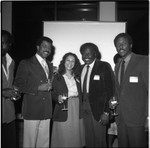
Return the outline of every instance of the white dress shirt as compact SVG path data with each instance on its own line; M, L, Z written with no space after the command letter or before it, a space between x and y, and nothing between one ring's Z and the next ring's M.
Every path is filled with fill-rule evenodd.
M86 88L88 93L89 93L89 89L90 77L93 67L95 63L95 60L89 65L89 69L87 77L87 83L86 87L88 88ZM83 82L87 69L87 65L85 65L82 71L81 78L81 82L82 92L83 90Z
M37 54L35 55L37 59L43 68L46 74L47 78L48 78L49 73L49 69L45 59L44 59L40 56Z

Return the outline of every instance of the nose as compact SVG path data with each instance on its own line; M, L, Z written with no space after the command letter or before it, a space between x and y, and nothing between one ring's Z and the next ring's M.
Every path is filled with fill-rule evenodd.
M119 44L119 49L122 49L123 48L123 44Z
M84 56L84 58L89 58L90 56L89 52L88 54L87 52Z

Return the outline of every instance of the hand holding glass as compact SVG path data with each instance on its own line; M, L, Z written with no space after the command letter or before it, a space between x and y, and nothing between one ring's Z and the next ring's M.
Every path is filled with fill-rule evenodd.
M113 97L110 101L111 108L113 111L112 115L115 116L119 115L118 114L117 112L116 114L116 108L118 104L118 103L115 97Z
M68 109L68 98L67 94L62 94L61 96L63 101L64 107L62 110L67 111Z
M20 99L21 95L19 89L17 87L13 86L14 94L15 92L15 97L12 97L11 100L16 101L19 99Z

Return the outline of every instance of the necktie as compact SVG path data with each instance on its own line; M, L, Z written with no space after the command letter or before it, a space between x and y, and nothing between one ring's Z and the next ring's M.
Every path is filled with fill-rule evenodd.
M121 66L120 81L120 86L122 83L123 78L124 74L125 66L125 61L123 59Z
M87 93L87 86L86 88L87 84L87 78L89 69L89 65L87 65L86 68L87 68L86 72L83 83L83 94L86 93Z
M43 60L42 63L44 70L48 78L49 72L48 66L45 60Z

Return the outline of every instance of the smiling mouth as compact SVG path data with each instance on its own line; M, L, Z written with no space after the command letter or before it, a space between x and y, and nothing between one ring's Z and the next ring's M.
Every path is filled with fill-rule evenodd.
M91 59L84 59L85 61L89 61Z
M49 52L47 51L43 52L46 54L49 54Z
M122 49L121 49L120 48L119 53L122 53L126 51Z

